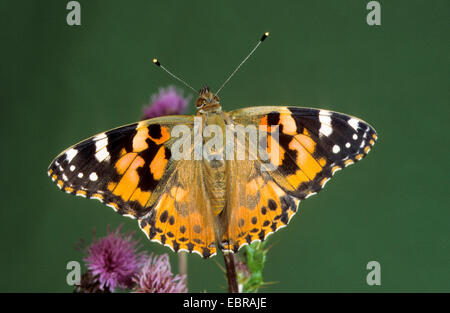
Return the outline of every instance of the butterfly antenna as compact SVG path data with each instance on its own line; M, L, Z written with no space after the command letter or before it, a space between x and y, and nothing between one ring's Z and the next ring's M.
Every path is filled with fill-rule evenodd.
M158 59L155 58L151 61L153 61L153 63L162 69L171 76L182 83L186 86L192 90L196 93L198 93L198 91L196 90L183 80L172 73L161 64L158 60Z
M220 94L219 93L223 88L229 81L239 69L247 60L256 50L265 39L269 36L269 32L265 32L259 41L256 45L251 51L244 59L236 68L217 91L216 95Z

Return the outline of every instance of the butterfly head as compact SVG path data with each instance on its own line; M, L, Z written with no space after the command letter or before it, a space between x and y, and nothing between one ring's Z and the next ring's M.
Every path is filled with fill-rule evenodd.
M210 91L209 87L206 86L199 90L199 96L196 102L196 107L198 111L215 111L221 108L220 107L219 99L214 93Z

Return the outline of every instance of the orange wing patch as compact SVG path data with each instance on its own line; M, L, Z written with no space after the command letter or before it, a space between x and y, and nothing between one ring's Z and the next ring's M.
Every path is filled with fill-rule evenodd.
M140 225L144 232L148 235L149 239L169 247L176 252L180 251L193 252L207 258L216 254L215 237L213 225L207 221L208 217L198 211L192 211L189 207L193 204L187 201L189 197L188 191L179 186L171 188L170 192L163 194L160 200L153 209L154 214L139 221Z
M371 127L364 122L348 116L328 111L302 108L268 108L252 109L266 111L256 119L261 128L268 128L268 136L273 137L273 132L278 126L279 130L278 145L283 153L277 154L273 152L269 153L271 163L278 168L268 171L270 175L279 186L291 196L296 198L303 199L321 190L337 170L361 160L370 150L375 142L376 135ZM245 109L231 113L236 122L246 123L250 120L245 114Z
M276 166L281 166L285 157L285 151L273 137L269 133L267 136L267 155L268 153L270 163L271 163Z
M164 190L148 215L140 219L140 225L143 230L148 236L150 240L158 242L168 247L177 252L182 251L193 252L207 258L216 254L215 233L215 224L211 209L209 204L209 200L205 197L199 173L200 168L193 166L195 163L187 161L181 161L165 186Z
M137 153L126 153L116 162L115 167L119 175L123 175L127 170L130 166L131 162L133 162L137 155Z
M239 190L246 196L241 200L242 204L231 212L228 228L224 233L222 237L222 249L226 251L236 252L243 246L252 242L265 240L270 234L287 225L296 212L299 201L289 196L272 180L264 181L263 176L258 176L247 183L245 190Z
M161 146L158 151L153 160L151 161L150 166L150 172L152 173L155 180L160 180L162 177L164 173L168 160L166 157L166 148L163 146Z
M136 155L134 158L128 158L129 160L127 169L125 169L124 174L116 186L111 190L114 195L119 196L125 201L128 201L133 193L136 189L138 185L140 179L137 170L138 168L143 166L146 163L142 157ZM127 158L128 154L126 154L123 158Z
M137 132L133 139L133 152L140 152L144 150L149 148L147 140L149 139L157 145L161 145L166 142L170 139L170 132L168 128L164 126L155 125L151 125L148 127L144 126L144 127L138 124L137 128Z
M313 152L314 150L315 143L308 137L301 135L300 140L298 140L295 136L289 144L289 149L297 152L297 157L295 161L298 166L302 171L310 180L314 179L317 174L322 170L322 168L317 160L313 157L309 149L311 149ZM302 142L307 142L308 150ZM309 138L308 140L305 138Z
M143 191L142 189L138 188L137 187L130 198L130 201L138 201L141 206L144 207L146 206L150 198L151 194L151 192L149 191Z

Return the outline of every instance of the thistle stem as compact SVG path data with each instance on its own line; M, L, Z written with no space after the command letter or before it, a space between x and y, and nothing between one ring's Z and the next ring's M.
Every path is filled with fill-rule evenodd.
M239 292L238 287L237 277L235 263L235 257L233 253L224 253L224 259L226 270L228 285L228 289L229 293L237 293Z
M179 273L182 275L186 275L187 277L187 261L188 263L187 257L187 253L183 251L181 252L179 252L178 257Z

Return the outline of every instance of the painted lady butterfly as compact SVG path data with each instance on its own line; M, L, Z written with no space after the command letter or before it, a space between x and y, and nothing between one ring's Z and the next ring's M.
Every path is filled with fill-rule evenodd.
M362 120L344 114L318 109L291 107L251 107L228 112L222 112L218 97L206 87L201 90L197 102L197 112L196 116L180 115L154 118L101 133L69 148L56 157L48 169L48 174L60 189L71 194L101 201L119 213L137 219L140 227L150 239L178 251L194 252L206 258L216 255L217 246L223 251L237 252L243 245L259 240L263 241L272 233L287 225L296 212L299 202L320 191L335 172L362 159L370 150L377 138L374 129ZM209 125L215 125L224 132L227 127L240 125L244 127L234 127L237 136L250 137L245 131L247 126L254 126L265 131L267 138L265 146L269 158L267 162L274 166L271 170L262 170L262 160L251 152L250 146L240 146L247 157L243 159L219 157L196 159L193 153L197 145L206 145L205 136L198 141L190 139L207 129ZM191 135L181 142L175 130L177 125L185 125ZM187 147L186 158L174 158L174 145ZM276 140L272 139L275 129L279 132ZM216 156L222 154L223 150L215 150ZM235 141L238 146L243 142Z

